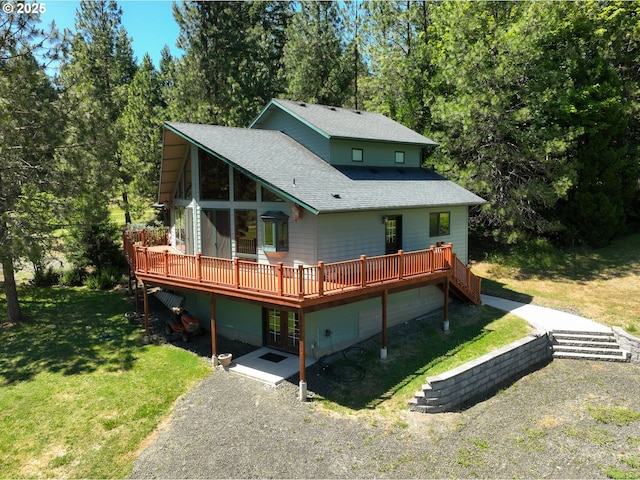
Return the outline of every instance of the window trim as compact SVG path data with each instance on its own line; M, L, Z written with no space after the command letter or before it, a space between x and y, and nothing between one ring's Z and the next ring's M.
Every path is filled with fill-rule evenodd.
M404 151L395 151L395 163L398 164L404 164L406 156ZM401 160L398 159L398 155L401 154Z
M262 248L266 252L289 252L289 216L282 212L278 211L268 211L261 215L263 226ZM268 244L265 242L269 236L272 240L272 243ZM270 234L267 234L268 230Z
M364 161L364 150L361 148L352 148L352 162L357 162L359 163ZM356 153L360 153L357 156ZM356 157L360 156L359 157L359 158Z

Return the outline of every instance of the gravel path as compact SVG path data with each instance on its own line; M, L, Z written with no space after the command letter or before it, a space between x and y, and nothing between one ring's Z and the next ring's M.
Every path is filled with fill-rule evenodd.
M618 426L614 421L601 422L595 419L595 407L606 407L602 413L640 413L640 367L635 365L565 360L556 360L544 368L521 379L496 395L461 412L430 415L406 412L401 420L391 421L371 411L351 417L328 412L317 402L302 403L296 400L297 385L285 382L277 388L269 388L256 381L218 370L195 387L178 403L170 420L151 440L134 465L131 478L466 478L473 477L496 478L607 478L607 469L633 473L640 478L640 418ZM309 378L309 389L313 390L313 378Z

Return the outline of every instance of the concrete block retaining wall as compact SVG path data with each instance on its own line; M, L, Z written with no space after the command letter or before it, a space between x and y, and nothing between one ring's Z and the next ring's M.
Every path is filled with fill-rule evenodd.
M552 351L547 334L543 331L539 331L522 339L440 375L427 377L427 384L423 385L423 390L416 393L416 397L409 401L411 411L427 413L436 413L453 410L468 401L486 394L513 378L535 366L550 361Z
M612 329L615 338L620 347L625 350L631 353L630 361L635 364L640 364L640 339L628 333L622 329L618 327L613 327Z

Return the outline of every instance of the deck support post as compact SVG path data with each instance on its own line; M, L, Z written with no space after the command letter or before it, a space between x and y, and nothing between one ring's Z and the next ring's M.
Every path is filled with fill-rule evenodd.
M300 372L299 377L299 394L298 399L304 403L307 399L306 365L305 350L305 338L306 334L304 309L300 308L298 312L299 316L299 368Z
M150 343L149 315L149 311L148 292L147 284L143 281L143 291L144 313L144 324L145 330L144 343L146 344Z
M128 288L127 292L130 297L133 293L132 286L132 271L130 265L128 265L127 269L128 277L127 275L128 284Z
M446 334L449 330L449 316L448 312L449 300L449 276L445 277L443 289L444 291L444 318L443 329Z
M139 311L139 291L138 280L134 273L134 295L135 309L136 315Z
M380 353L380 360L387 360L387 344L388 340L387 335L387 318L388 296L388 291L386 288L383 292L381 299L382 315L382 343Z
M210 296L210 317L211 339L211 344L212 362L214 362L214 367L217 360L217 345L216 322L216 298L215 294L211 293Z

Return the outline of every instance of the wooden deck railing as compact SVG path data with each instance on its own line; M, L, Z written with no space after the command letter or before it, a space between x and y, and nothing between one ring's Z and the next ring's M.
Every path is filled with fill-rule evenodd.
M457 283L469 287L472 291L477 286L477 298L479 299L479 281L452 251L452 244L418 251L405 252L400 251L396 254L372 257L362 256L358 259L328 263L321 262L312 266L286 266L282 264L263 264L236 258L230 259L207 257L200 255L186 255L155 248L148 243L162 244L161 234L151 238L143 234L126 232L123 236L125 252L134 273L159 280L178 281L182 284L192 284L193 288L210 285L245 291L257 292L284 297L292 297L302 299L328 295L388 282L396 282L438 272L451 271Z

